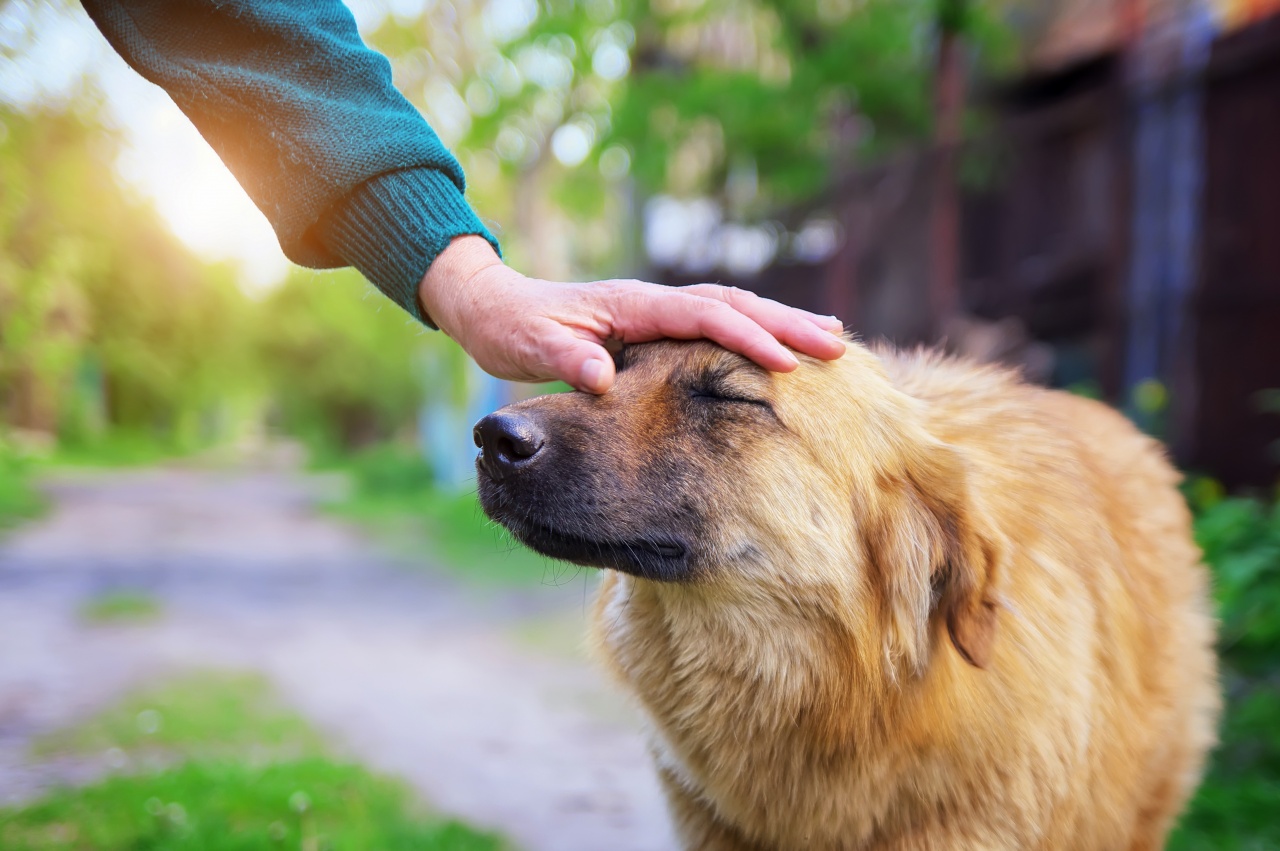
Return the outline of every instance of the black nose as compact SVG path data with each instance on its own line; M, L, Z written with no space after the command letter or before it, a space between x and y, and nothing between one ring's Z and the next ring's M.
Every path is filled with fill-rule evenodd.
M476 446L482 450L477 461L493 479L501 479L535 458L545 445L545 436L533 418L519 413L502 411L489 415L480 420L473 429L473 436Z

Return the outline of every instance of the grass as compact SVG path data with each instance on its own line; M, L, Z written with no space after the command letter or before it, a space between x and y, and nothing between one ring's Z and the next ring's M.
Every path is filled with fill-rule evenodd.
M329 465L348 474L353 484L347 496L326 506L330 513L357 522L402 554L428 558L470 582L482 585L560 583L578 576L578 568L544 558L515 541L508 532L486 517L474 493L448 493L435 488L429 467L411 451L384 445Z
M225 672L201 672L177 678L132 694L90 720L37 740L32 753L39 757L92 755L114 748L137 755L158 751L187 756L223 756L249 750L294 753L320 750L321 742L300 718L284 709L275 699L265 681L254 675Z
M87 600L79 609L80 619L88 623L101 625L143 623L154 621L162 615L161 605L155 598L138 591L120 590L105 593Z
M282 849L413 851L486 851L503 848L501 841L453 821L430 821L416 813L403 788L359 768L310 757L283 764L256 766L235 762L190 762L151 776L116 776L84 789L59 791L33 806L14 812L0 812L0 846L10 851L52 851L94 849L101 851L264 851Z
M42 494L34 486L34 462L16 447L7 442L0 433L0 534L26 521L42 515L47 506L47 502Z
M80 851L196 851L356 850L491 851L508 848L501 838L428 813L401 784L325 755L319 738L300 718L281 707L260 677L208 672L188 676L130 696L94 719L36 742L32 755L41 758L113 754L126 771L82 788L62 788L22 808L0 809L0 846L8 851ZM131 768L159 764L168 767L134 773Z
M60 442L46 462L50 466L103 468L136 467L157 464L187 454L175 447L146 434L123 431L111 431L90 442Z
M76 467L135 467L158 463L179 456L175 449L163 446L150 437L131 433L110 433L91 444L75 444L59 443L49 451L41 453L38 460L6 437L0 429L0 534L43 514L48 507L48 501L35 486L37 468Z

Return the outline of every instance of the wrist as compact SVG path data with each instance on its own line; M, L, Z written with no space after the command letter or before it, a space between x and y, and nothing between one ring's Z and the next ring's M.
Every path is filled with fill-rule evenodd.
M459 331L459 319L456 308L471 281L486 270L504 263L487 240L477 235L458 236L435 258L419 283L418 300L424 316L455 340Z

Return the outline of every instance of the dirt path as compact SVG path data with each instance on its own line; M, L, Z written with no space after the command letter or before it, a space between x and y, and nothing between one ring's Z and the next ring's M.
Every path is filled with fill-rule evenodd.
M103 768L90 764L32 764L26 754L31 738L94 711L140 681L185 669L214 666L260 670L342 750L374 768L402 776L441 810L502 831L530 851L659 851L674 845L636 720L591 666L573 653L555 653L532 647L523 624L551 624L560 633L582 632L585 618L582 583L481 597L438 575L392 567L354 533L312 511L315 483L283 471L231 472L174 469L64 476L51 484L57 507L49 518L0 542L0 804L25 799L52 784L82 779ZM84 625L76 613L86 599L115 589L142 589L162 602L165 617L152 624L108 627Z

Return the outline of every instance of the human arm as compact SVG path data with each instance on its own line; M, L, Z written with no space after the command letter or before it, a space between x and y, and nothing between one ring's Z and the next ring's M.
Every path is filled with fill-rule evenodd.
M85 0L85 7L116 50L139 72L165 89L215 149L274 227L287 257L312 267L353 265L397 304L425 323L440 323L486 370L503 377L530 380L562 378L580 388L602 393L612 382L613 366L600 344L609 338L633 342L665 336L711 338L776 370L794 368L794 359L775 338L818 357L837 357L845 348L825 332L839 325L738 291L708 286L674 290L634 281L567 284L529 279L500 263L496 242L465 201L462 170L418 112L393 88L388 60L363 45L349 11L336 0Z
M136 71L165 90L216 151L272 225L287 256L300 265L323 268L352 265L396 303L421 320L417 287L434 258L458 235L477 234L497 244L465 200L461 167L414 107L393 86L389 61L363 44L350 11L336 0L86 0L83 5L109 42Z

